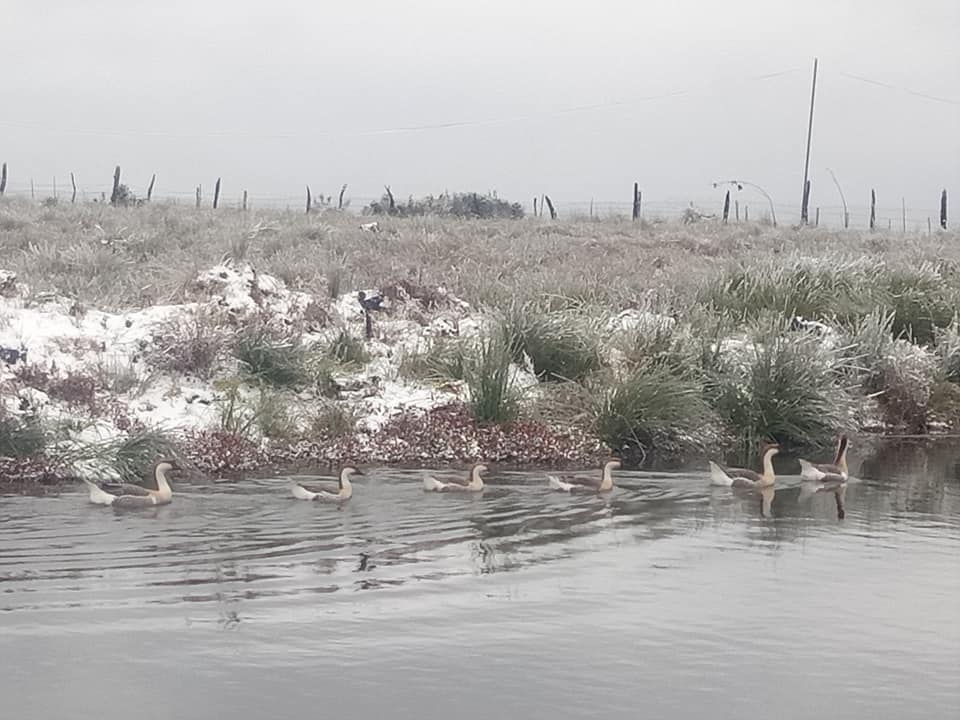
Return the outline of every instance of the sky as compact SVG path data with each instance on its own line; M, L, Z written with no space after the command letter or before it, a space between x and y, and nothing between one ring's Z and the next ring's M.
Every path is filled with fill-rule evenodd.
M649 203L712 202L723 194L712 182L738 178L763 186L786 211L800 204L813 57L820 62L811 159L812 205L840 206L829 169L836 174L851 206L864 207L873 187L882 206L899 208L902 198L916 217L933 211L943 187L960 199L960 8L958 0L835 0L627 1L487 0L481 3L366 0L360 2L87 0L0 0L4 40L0 111L0 160L9 163L9 191L28 192L32 177L40 195L50 195L54 176L61 191L73 171L82 192L107 189L116 163L133 191L142 195L153 172L157 174L156 195L191 198L198 183L209 192L218 176L230 201L246 189L255 203L300 198L307 183L315 193L334 193L347 182L349 198L374 198L389 184L398 198L450 191L491 191L521 203L546 192L562 207L575 201L629 201L635 180ZM763 202L748 188L743 202Z

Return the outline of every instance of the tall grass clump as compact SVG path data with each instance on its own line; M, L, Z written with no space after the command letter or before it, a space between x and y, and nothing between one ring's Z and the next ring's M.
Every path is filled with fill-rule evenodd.
M48 439L47 435L38 419L30 417L26 418L9 413L0 404L0 456L17 458L35 456L40 455L45 449Z
M512 372L513 350L509 337L501 331L494 330L478 341L464 367L464 376L469 394L469 406L476 421L480 423L504 423L516 419L519 411L520 394L513 382Z
M162 323L153 334L151 345L145 354L146 361L159 370L171 373L189 375L208 380L214 373L225 352L228 342L228 329L218 322L218 317L211 311L198 308L194 313L188 316L176 316Z
M439 381L464 380L468 349L466 341L440 337L430 339L425 346L404 354L400 360L399 375L409 379Z
M937 330L949 326L954 318L960 298L955 279L944 275L938 266L928 262L915 265L906 265L894 268L886 268L876 276L874 292L876 303L893 313L892 331L895 337L904 336L919 344L931 344L936 340Z
M500 321L513 353L514 360L523 364L528 357L534 372L538 377L549 381L564 380L579 380L601 367L600 335L596 321L580 313L569 311L549 311L540 303L528 302L514 304L503 313Z
M594 432L608 447L642 459L651 453L652 448L669 455L714 444L718 437L716 418L704 399L703 388L699 380L691 375L677 372L666 364L650 361L635 366L616 378L598 377L585 387Z
M843 360L839 353L814 334L805 332L785 332L785 324L769 323L755 329L750 337L727 340L718 352L718 363L709 382L708 393L711 403L737 439L737 451L743 460L751 459L762 439L771 438L791 448L812 447L829 443L837 430L847 428L851 421L854 401L844 380Z
M326 350L327 357L340 364L358 366L366 364L370 358L362 340L352 335L345 329L339 332Z
M233 342L231 351L240 364L242 373L251 380L278 388L297 386L311 381L307 366L307 353L297 337L284 335L262 326L253 326L238 333Z
M847 261L830 257L817 259L807 258L783 259L773 263L741 265L726 270L705 285L698 294L698 301L718 311L729 313L743 320L755 319L766 311L774 311L786 317L801 316L808 319L822 319L837 318L849 320L865 315L873 306L871 294L869 290L876 268L863 261Z

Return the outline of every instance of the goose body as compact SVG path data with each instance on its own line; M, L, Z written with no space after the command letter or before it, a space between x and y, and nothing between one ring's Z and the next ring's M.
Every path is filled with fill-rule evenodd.
M294 498L301 500L329 502L342 502L348 500L352 497L352 484L349 478L353 475L364 475L361 471L351 466L345 466L341 469L337 483L304 484L295 482L292 484L291 491Z
M153 477L157 487L153 489L134 484L122 483L109 485L109 491L87 479L83 480L89 490L90 503L121 508L141 508L169 504L172 500L172 489L167 478L166 473L177 468L176 464L171 461L161 461L154 466Z
M767 487L775 484L775 475L771 458L779 452L779 447L774 444L765 444L762 449L761 454L763 471L761 473L745 468L726 468L710 460L710 468L711 484L730 487L741 489L749 489Z
M610 492L614 486L612 471L621 467L621 462L617 460L610 460L604 464L599 478L595 477L582 478L578 477L570 477L565 479L552 475L548 476L548 487L552 490L564 492Z
M845 482L848 478L848 469L846 459L846 455L848 444L848 439L846 435L841 434L838 441L838 445L833 463L816 464L803 459L799 460L801 468L801 479L808 481L834 484L838 482Z
M454 481L442 482L431 476L424 476L423 483L423 487L425 491L436 492L481 492L484 488L484 483L480 473L486 472L488 468L484 464L480 463L474 465L471 469L466 482Z

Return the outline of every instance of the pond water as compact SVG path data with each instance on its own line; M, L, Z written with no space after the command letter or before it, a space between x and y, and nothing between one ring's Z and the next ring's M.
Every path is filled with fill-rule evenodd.
M0 694L3 717L39 719L192 718L546 718L659 716L681 718L945 718L960 713L960 452L953 447L927 452L907 445L854 461L840 521L834 495L802 493L797 477L783 477L772 500L709 487L707 473L618 473L619 487L607 498L549 493L542 473L493 472L483 497L424 494L415 472L383 469L358 479L352 501L340 508L292 500L285 479L219 484L179 483L172 506L126 513L90 505L79 488L56 497L0 497Z

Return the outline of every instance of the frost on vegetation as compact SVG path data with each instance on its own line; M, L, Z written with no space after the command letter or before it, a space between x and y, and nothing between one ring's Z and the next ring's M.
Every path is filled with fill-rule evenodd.
M152 426L193 433L235 431L246 421L223 422L224 408L232 400L216 378L238 377L250 388L242 404L255 420L243 431L255 439L303 435L323 426L318 417L333 418L339 433L345 426L373 433L401 412L430 409L462 397L458 388L439 389L429 382L400 377L398 368L403 349L436 338L476 334L483 322L468 315L470 307L443 289L399 288L374 318L374 339L363 340L363 314L355 292L331 300L289 290L282 282L247 265L227 261L198 274L194 287L196 301L117 313L80 308L68 298L51 296L30 300L13 273L0 272L0 385L4 412L41 417L48 423L66 421L75 427L60 438L58 450L75 456L81 447L100 446ZM110 474L96 460L77 456L70 462L74 472ZM426 298L431 310L427 314L423 301L410 299L416 295Z

